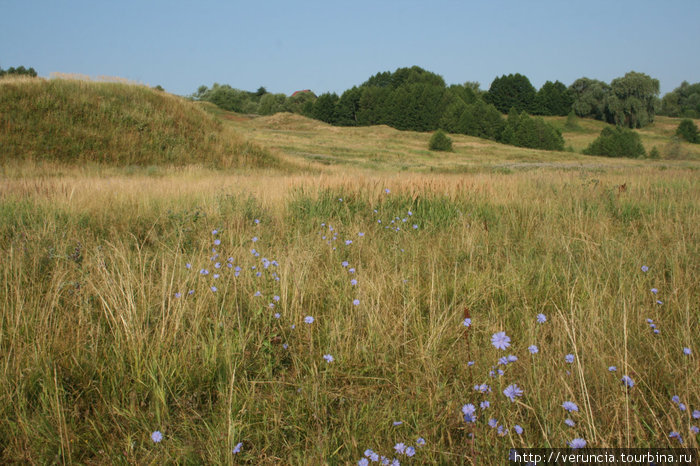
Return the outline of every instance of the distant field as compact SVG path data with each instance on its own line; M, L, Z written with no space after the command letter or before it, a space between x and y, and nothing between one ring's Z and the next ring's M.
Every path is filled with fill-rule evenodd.
M387 127L338 128L290 114L252 118L206 107L225 147L228 135L255 149L239 164L211 163L96 164L2 157L0 181L0 463L273 464L356 464L367 453L410 464L503 464L511 447L562 447L583 438L589 447L698 447L700 420L700 344L700 183L698 149L681 143L682 158L653 160L606 159L578 153L602 130L602 122L580 121L581 131L563 133L575 152L550 152L522 149L464 136L454 136L455 153L428 152L429 134L397 131ZM656 144L663 158L678 120L662 118L641 133L647 150ZM17 135L17 144L34 145L28 132ZM199 104L178 101L186 111L200 111Z

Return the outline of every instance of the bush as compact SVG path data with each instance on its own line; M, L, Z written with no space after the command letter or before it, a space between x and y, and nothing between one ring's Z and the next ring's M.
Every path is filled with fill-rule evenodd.
M523 112L519 116L515 110L511 108L506 125L501 138L502 143L528 148L550 150L564 150L564 140L559 130L546 122L541 118L533 118Z
M447 136L443 130L439 129L434 133L429 142L429 149L437 151L452 151L452 139Z
M700 143L700 138L699 131L697 127L692 120L688 119L683 119L679 125L675 135L691 143Z
M629 129L618 127L606 127L601 132L600 136L585 149L583 153L589 155L597 155L613 157L628 157L635 158L647 155L645 150L637 133Z

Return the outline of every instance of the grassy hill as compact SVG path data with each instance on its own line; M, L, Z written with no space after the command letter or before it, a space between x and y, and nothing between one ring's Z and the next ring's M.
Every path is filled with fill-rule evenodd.
M204 108L248 138L298 163L306 163L330 172L355 169L388 172L402 171L436 173L460 173L500 171L546 167L556 168L579 167L586 169L604 166L644 166L649 160L600 157L583 155L582 151L598 136L607 123L588 119L579 119L577 129L566 128L566 117L545 117L547 121L562 131L568 151L549 151L516 147L466 135L452 134L454 153L428 151L428 141L433 133L396 130L384 125L364 127L338 127L291 113L280 113L270 116L242 115L208 106ZM680 160L684 163L700 159L700 145L676 141L673 136L680 119L659 117L655 123L638 131L647 152L656 146L665 164L669 160Z
M113 165L174 165L199 164L221 168L278 166L278 160L265 149L248 141L204 111L197 105L182 98L142 86L113 83L57 79L8 78L0 80L0 157L5 161L16 159L46 160L77 164L91 161Z

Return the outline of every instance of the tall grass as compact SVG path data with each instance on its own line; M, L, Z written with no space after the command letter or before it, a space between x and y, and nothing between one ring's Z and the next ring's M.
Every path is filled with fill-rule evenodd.
M367 448L392 458L396 443L417 446L413 463L502 464L510 446L564 446L575 437L585 438L590 446L679 446L669 433L680 431L686 446L697 447L691 410L700 409L698 347L700 185L692 170L650 168L618 173L546 171L468 176L243 176L167 173L163 176L28 178L4 181L0 189L0 373L0 458L3 462L336 464L357 462ZM473 424L464 423L461 406L488 400L492 403ZM503 352L490 345L491 334L502 331L512 338L512 346ZM577 402L576 427L566 427L563 401ZM512 403L501 392L515 382L525 394ZM485 423L492 417L509 430L503 437ZM496 361L509 353L519 357L505 367ZM682 412L670 399L675 394L689 408ZM492 393L477 393L473 386L489 383ZM620 379L626 373L636 384L627 390ZM154 444L149 434L161 430L164 440ZM645 319L652 318L660 333L655 335ZM526 347L536 343L540 352L531 356ZM545 313L548 322L538 325L536 314ZM471 328L463 325L465 311L472 319ZM488 372L501 368L505 375L491 377ZM263 257L278 264L264 267Z

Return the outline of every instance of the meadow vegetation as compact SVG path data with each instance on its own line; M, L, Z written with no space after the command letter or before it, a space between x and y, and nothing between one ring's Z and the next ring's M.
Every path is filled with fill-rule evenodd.
M581 438L591 447L698 447L699 395L700 268L698 146L677 141L680 159L666 153L679 121L665 116L637 132L647 149L658 145L661 159L613 159L580 154L606 126L604 122L547 115L574 153L521 148L461 134L452 135L454 152L428 152L429 133L402 131L383 126L341 128L288 113L256 118L227 112L208 104L187 102L152 90L122 86L87 87L126 116L132 98L138 102L133 118L159 108L149 141L165 130L195 152L173 162L152 144L153 159L123 159L120 147L145 147L142 139L103 144L110 157L80 151L76 131L96 131L99 106L85 104L82 114L45 100L54 94L71 103L84 93L87 83L29 83L27 89L0 81L3 141L0 190L0 461L7 463L67 463L354 464L372 452L408 464L503 464L510 447L564 447ZM28 107L38 100L53 109L56 156L40 158L38 140L49 136L30 130L44 118L10 105L20 97ZM131 126L117 119L102 129L116 139ZM166 122L168 116L194 125L182 133ZM208 130L217 134L217 143L195 139ZM58 86L49 93L31 87Z

